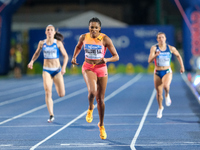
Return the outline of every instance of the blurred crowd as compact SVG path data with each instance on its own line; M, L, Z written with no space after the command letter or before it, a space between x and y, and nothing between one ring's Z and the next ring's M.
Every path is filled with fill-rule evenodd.
M23 64L23 54L22 56L23 51L22 47L20 43L16 43L18 44L12 46L10 50L10 73L12 76L13 74L15 78L21 78L22 74Z

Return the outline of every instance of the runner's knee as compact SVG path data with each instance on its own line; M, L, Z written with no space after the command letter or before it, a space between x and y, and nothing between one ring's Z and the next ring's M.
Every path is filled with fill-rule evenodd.
M45 90L45 95L47 98L51 98L52 96L52 92L50 90L46 89Z
M169 86L168 85L164 85L163 87L165 91L169 91Z
M100 105L105 105L104 99L97 99L97 104Z
M60 97L64 97L65 95L65 91L61 92L59 92L58 95Z
M94 98L95 97L97 93L96 90L89 90L88 96L89 100L90 98Z
M158 90L157 92L157 96L161 97L163 93L162 92Z

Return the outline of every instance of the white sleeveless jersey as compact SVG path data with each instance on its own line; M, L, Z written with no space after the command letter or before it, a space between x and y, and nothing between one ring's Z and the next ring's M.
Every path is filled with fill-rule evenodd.
M170 66L171 58L172 55L168 45L166 45L166 49L167 50L163 51L160 50L158 45L156 45L156 52L159 51L160 51L160 54L156 57L154 61L155 61L155 65L158 66Z

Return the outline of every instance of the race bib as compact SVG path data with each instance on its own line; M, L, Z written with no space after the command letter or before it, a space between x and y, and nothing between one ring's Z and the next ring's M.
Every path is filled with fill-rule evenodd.
M85 49L85 57L89 59L98 59L103 58L102 47L101 45L95 45L89 44L85 44L84 51Z

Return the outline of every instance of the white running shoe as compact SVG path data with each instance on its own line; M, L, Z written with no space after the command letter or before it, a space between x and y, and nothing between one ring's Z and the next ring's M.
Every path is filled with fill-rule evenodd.
M54 121L54 116L51 115L49 119L47 120L49 123Z
M166 98L165 96L165 102L166 106L170 106L171 104L171 99L169 93Z
M158 109L157 114L157 118L162 118L162 113L164 109L163 105L161 109Z

